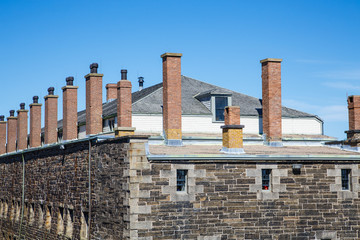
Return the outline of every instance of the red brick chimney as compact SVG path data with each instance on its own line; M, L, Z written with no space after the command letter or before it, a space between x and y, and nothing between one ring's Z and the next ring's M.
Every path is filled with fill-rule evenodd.
M105 86L106 88L106 100L109 101L116 99L117 99L117 84L110 83Z
M131 90L132 92L132 86L131 82L127 79L127 70L123 69L122 71L121 69L121 79L117 84L117 126L118 126L115 130L115 134L117 137L129 135L133 135L136 128L132 128L132 95Z
M74 77L71 76L66 78L66 86L62 87L63 93L63 140L68 140L77 139L77 91L78 87L77 86L73 86Z
M351 95L353 96L349 96L347 100L348 104L349 126L349 130L360 130L360 96L358 95Z
M52 87L48 88L48 95L44 97L45 101L45 125L44 142L45 144L49 144L56 143L57 141L57 123L58 115L57 117L58 111L58 96L54 94L54 89L55 88Z
M182 146L182 134L181 119L182 115L181 100L181 60L182 54L178 53L165 53L161 55L163 63L163 128L166 145L177 146Z
M30 106L30 147L37 147L41 146L41 108L42 104L39 104L38 101L39 97L38 96L34 96L33 98L33 102Z
M18 116L17 123L17 146L18 150L22 150L27 148L27 143L28 121L28 110L25 110L25 103L21 103L20 105L20 109L17 112Z
M17 126L17 117L14 116L15 111L14 110L10 110L10 115L7 119L7 153L16 151L16 144Z
M243 149L243 131L244 125L240 125L240 107L238 106L226 106L224 112L224 117L225 125L221 126L223 133L222 132L223 141L223 145L221 151L222 152L230 154L241 154L245 153Z
M98 64L94 63L90 65L90 69L91 69L90 73L85 76L86 82L86 134L89 135L98 134L102 132L102 92L102 80L103 74L97 74Z
M6 133L7 127L6 129L7 121L6 123L4 115L0 115L0 154L2 154L6 153Z
M281 63L282 59L268 58L260 61L262 65L262 102L263 132L265 139L265 143L270 146L278 147L282 147L282 121L281 98Z

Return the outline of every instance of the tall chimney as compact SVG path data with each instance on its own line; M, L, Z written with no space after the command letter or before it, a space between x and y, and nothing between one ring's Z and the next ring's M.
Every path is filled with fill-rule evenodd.
M240 125L240 107L238 106L226 106L224 112L224 117L225 125L221 126L222 130L223 143L221 151L222 152L229 154L241 154L245 153L243 149L243 131L244 125Z
M10 115L7 119L7 153L16 151L16 143L17 125L17 117L14 116L15 110L10 110Z
M163 128L165 141L166 145L175 146L181 146L182 142L181 117L182 117L181 98L181 60L182 54L178 53L165 53L161 55L163 63Z
M48 91L48 95L44 97L45 101L45 131L44 142L45 144L49 144L56 143L57 141L57 129L58 109L58 96L54 94L54 88L49 86Z
M0 154L2 154L6 153L6 130L7 121L6 123L4 115L0 115Z
M27 143L28 143L27 139L28 125L28 110L25 110L25 103L21 103L20 105L20 109L17 112L18 116L17 123L17 144L18 150L22 150L27 148Z
M360 130L360 95L351 95L353 96L349 96L347 100L348 104L348 108L349 124L349 130Z
M108 83L110 84L106 84L105 89L106 87L106 100L109 101L116 99L117 99L117 84L113 83Z
M121 71L121 79L117 84L117 126L118 126L115 130L115 136L119 137L129 135L133 135L136 128L132 128L132 95L131 91L132 87L131 81L127 80L127 70L123 69Z
M144 77L139 77L138 80L139 86L139 90L140 92L143 88L144 81Z
M98 64L93 62L90 66L91 72L85 76L86 82L86 134L89 135L98 134L102 132L102 80L103 74L97 74Z
M78 86L73 86L74 77L71 76L66 78L66 86L62 87L63 93L63 140L68 140L77 139L77 92Z
M41 146L41 108L42 104L39 104L38 101L39 97L34 95L33 99L33 103L30 104L30 147L37 147Z
M282 59L268 58L260 61L262 65L262 102L263 132L265 139L265 144L270 146L277 147L282 147L282 126L281 91L281 65Z

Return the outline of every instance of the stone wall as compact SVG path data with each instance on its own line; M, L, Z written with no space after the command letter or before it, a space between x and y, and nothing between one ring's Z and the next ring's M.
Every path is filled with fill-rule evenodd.
M21 232L21 239L88 239L88 228L90 228L91 239L123 239L129 236L129 166L128 156L130 145L134 145L129 138L120 138L99 142L95 139L88 141L81 141L65 144L62 150L59 145L26 152L19 154L8 155L0 158L0 239L19 239ZM23 181L23 166L25 171L24 178L24 201L22 197ZM89 185L89 155L91 164L90 171L91 185ZM91 203L89 205L89 186L91 186Z

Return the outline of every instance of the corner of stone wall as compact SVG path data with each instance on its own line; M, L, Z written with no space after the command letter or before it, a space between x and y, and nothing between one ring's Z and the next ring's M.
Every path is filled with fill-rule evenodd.
M150 198L150 190L140 190L140 185L144 183L152 183L152 175L143 175L140 173L144 170L149 170L151 167L146 155L146 150L147 140L139 139L131 139L128 157L129 161L129 168L128 172L129 180L129 192L128 203L129 209L127 219L129 219L130 227L127 233L125 233L127 239L138 239L138 230L151 229L152 227L152 221L142 221L138 219L139 214L144 214L151 213L151 206L138 204L140 198ZM153 238L151 237L145 239L150 240Z

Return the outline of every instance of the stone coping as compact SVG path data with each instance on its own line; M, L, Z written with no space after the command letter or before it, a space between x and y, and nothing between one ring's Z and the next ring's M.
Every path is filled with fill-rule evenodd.
M45 101L47 98L57 98L60 96L56 95L48 95L44 96Z
M80 87L76 86L75 86L68 85L64 86L61 88L62 90L71 89L77 89Z
M90 73L84 76L84 78L86 78L87 81L88 77L103 77L104 75L105 74L94 73Z
M276 58L267 58L259 61L261 62L259 63L272 62L282 62L282 59Z
M348 130L346 131L344 132L346 133L360 133L360 130Z
M32 103L28 105L31 107L34 106L42 106L42 104L40 103Z
M244 125L222 125L221 128L224 129L243 129L244 127Z
M180 53L165 53L161 55L161 58L168 57L182 57L182 54Z
M28 112L30 110L24 109L20 109L16 111L18 112L16 113L23 112Z

